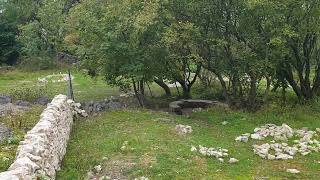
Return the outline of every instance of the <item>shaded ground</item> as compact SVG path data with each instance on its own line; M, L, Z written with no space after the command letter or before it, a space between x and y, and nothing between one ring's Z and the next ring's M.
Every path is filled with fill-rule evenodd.
M253 143L262 143L251 140L247 143L234 142L235 137L243 133L252 132L254 128L267 123L281 124L286 123L294 128L309 127L313 129L320 126L319 116L320 112L317 103L311 106L295 107L294 109L277 106L253 114L241 112L237 112L220 109L213 109L208 111L193 113L189 118L162 113L145 111L125 111L107 112L86 121L81 120L75 124L74 128L62 169L58 174L57 179L85 179L88 172L98 165L102 166L101 176L117 177L112 174L116 174L126 179L132 179L146 176L150 179L249 179L265 177L272 179L317 179L320 174L320 153L313 153L307 156L297 155L294 160L282 161L271 161L262 159L253 153L252 148ZM192 145L196 146L200 145L208 147L220 147L229 149L230 155L240 160L237 164L221 163L213 158L205 157L195 152L189 151ZM192 125L193 130L192 135L180 136L173 130L176 124ZM293 175L286 172L286 168L298 168L302 174ZM156 120L161 117L178 120L176 122L167 123ZM122 149L124 141L128 141L128 145ZM227 125L222 125L222 121L229 121Z

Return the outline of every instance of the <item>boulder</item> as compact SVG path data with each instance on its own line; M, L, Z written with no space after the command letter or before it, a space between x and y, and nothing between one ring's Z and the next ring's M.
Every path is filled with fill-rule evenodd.
M296 169L287 169L286 171L289 173L293 174L297 174L301 172L300 171Z
M171 102L169 105L170 111L179 115L181 115L183 114L182 109L189 108L195 109L196 108L200 108L202 109L211 107L215 106L228 107L228 105L217 101L203 100L194 100L188 99L190 100L183 100L182 98L182 100Z
M46 105L50 102L52 101L46 96L41 96L43 97L38 97L40 98L36 99L35 103L41 105L45 106Z
M229 163L233 164L238 162L240 160L238 160L234 158L230 158L229 161Z
M0 95L0 105L11 103L12 100L10 96L4 95Z

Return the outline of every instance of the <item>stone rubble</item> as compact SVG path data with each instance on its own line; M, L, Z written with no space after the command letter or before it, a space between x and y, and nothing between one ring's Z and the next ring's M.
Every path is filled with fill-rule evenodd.
M57 95L42 113L39 122L25 136L24 140L20 142L17 151L16 159L13 164L9 167L8 171L0 173L0 180L38 179L39 177L47 179L55 179L56 171L60 169L60 164L66 152L67 145L73 122L74 113L75 111L72 103L68 103L67 96L63 95Z
M244 142L248 142L250 135L250 133L245 133L247 134L243 134L240 136L236 137L235 141Z
M125 106L125 104L121 103L119 98L114 96L110 96L112 97L105 98L104 100L95 102L94 101L82 103L82 106L81 106L88 114L97 113L109 110L114 110L123 109Z
M257 144L253 145L253 149L254 153L264 159L273 160L284 160L293 159L295 155L299 153L304 156L309 154L313 152L320 152L320 142L314 138L319 136L317 132L320 134L317 127L316 131L309 131L307 127L295 130L285 124L280 125L282 126L277 126L273 124L267 124L265 125L254 129L254 133L252 134L249 133L243 134L235 139L236 141L243 142L247 142L250 138L256 140L263 140L270 135L274 139L270 143L266 143L258 145ZM293 141L294 144L290 146L286 142L294 138L298 138Z
M286 171L289 173L293 174L297 174L301 172L300 171L296 169L287 169Z
M196 147L192 146L191 149L192 152L199 152L201 155L206 156L212 157L216 158L219 162L223 163L225 162L225 158L229 158L228 150L219 147L215 148L209 148L199 145L199 146L198 150ZM234 158L230 158L228 162L232 164L238 162L238 160Z
M124 141L120 149L122 150L120 151L124 151L126 148L128 144L128 141Z
M60 74L56 74L48 75L47 76L42 78L38 78L38 83L40 83L47 84L48 82L57 83L61 82L65 82L69 81L69 75L67 74L62 74L60 71ZM75 79L73 78L75 77L71 76L71 80Z
M187 125L183 125L179 124L180 125L176 125L175 129L178 134L180 134L184 135L192 133L193 129L192 131L192 127Z
M173 119L163 118L157 118L156 121L166 123L173 123L177 121Z
M88 117L88 115L85 110L81 109L81 104L79 103L74 102L74 101L70 99L66 101L68 102L66 103L70 104L73 110L73 115L75 116L80 115L82 117Z

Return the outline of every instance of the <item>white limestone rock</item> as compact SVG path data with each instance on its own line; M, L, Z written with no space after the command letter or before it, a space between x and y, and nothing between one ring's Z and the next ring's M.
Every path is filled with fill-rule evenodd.
M178 134L180 134L184 135L192 133L193 129L192 131L192 127L187 125L183 125L179 124L180 125L176 125L175 129Z
M229 161L230 164L233 164L238 162L240 160L238 160L234 158L230 158Z
M296 169L287 169L286 171L289 173L293 174L297 174L301 172L300 171Z
M192 152L196 152L197 150L198 149L194 146L192 146L191 149Z

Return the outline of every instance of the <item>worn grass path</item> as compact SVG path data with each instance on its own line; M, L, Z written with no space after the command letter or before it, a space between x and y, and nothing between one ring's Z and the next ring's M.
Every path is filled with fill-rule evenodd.
M108 112L87 120L81 120L75 123L66 156L63 162L62 170L58 174L57 179L85 179L88 171L98 164L102 164L103 173L110 175L115 174L119 171L123 171L122 175L131 179L144 176L150 179L252 179L262 177L268 177L272 179L319 179L320 175L320 153L313 153L304 157L298 154L293 160L281 161L274 161L264 160L253 154L251 144L263 142L250 141L246 143L235 142L234 138L243 133L252 132L255 127L269 123L281 124L286 123L294 128L309 127L313 129L320 126L320 116L319 106L314 105L290 108L272 107L254 114L241 112L237 112L220 109L213 109L207 112L194 113L190 118L146 111L124 111ZM215 159L203 156L196 152L189 151L192 145L196 146L200 145L208 147L220 147L229 149L229 155L240 160L237 164L221 163ZM180 136L175 133L174 128L176 124L182 124L191 125L194 131L191 135ZM177 123L165 123L154 121L161 116L177 120ZM286 168L298 168L302 173L295 175L286 173ZM126 149L122 151L121 147L124 141L129 141ZM229 121L229 125L223 126L220 122Z

